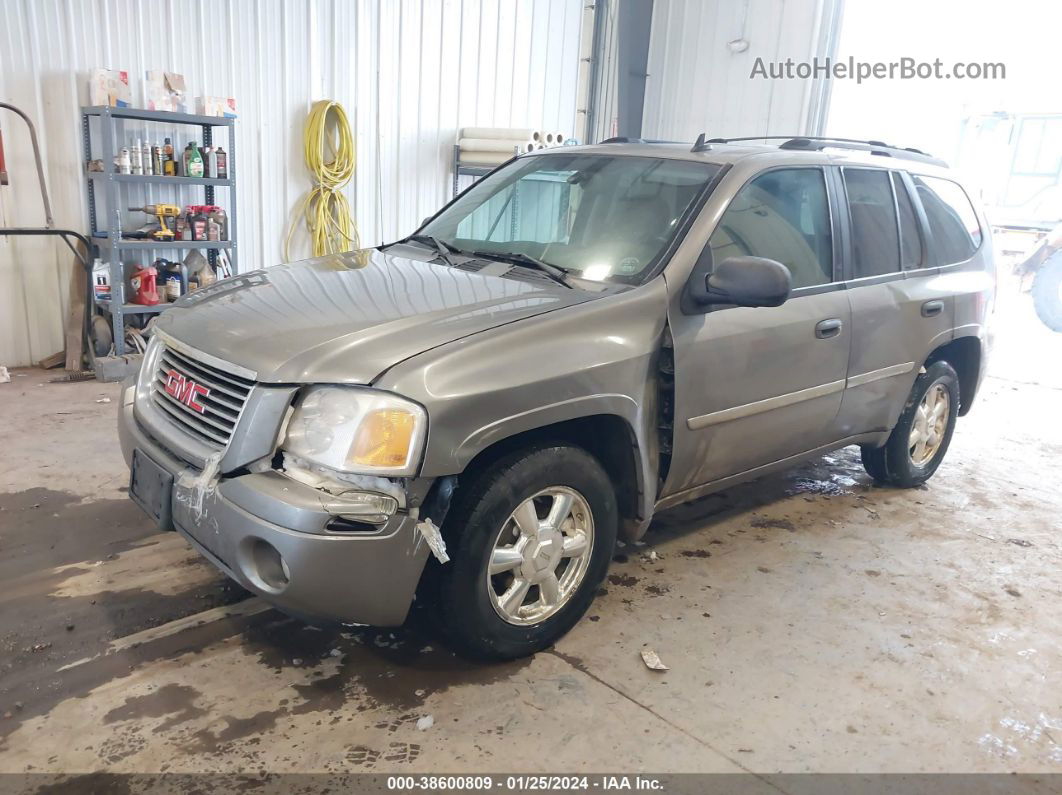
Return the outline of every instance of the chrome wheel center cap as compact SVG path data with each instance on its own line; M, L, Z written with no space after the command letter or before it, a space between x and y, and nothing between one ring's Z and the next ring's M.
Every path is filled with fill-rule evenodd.
M549 575L556 567L560 561L563 545L563 540L560 533L550 530L542 530L538 539L527 546L522 574L533 582L539 581Z

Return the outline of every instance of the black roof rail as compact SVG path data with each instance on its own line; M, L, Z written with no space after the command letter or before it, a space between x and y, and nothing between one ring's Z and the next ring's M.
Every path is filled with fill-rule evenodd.
M827 148L837 148L868 152L875 155L908 159L933 165L947 167L947 163L918 149L893 146L877 140L863 140L833 137L797 136L749 136L737 138L715 138L708 140L706 144L754 141L768 141L775 140L782 141L778 148L795 151L821 151Z
M600 141L599 144L614 144L629 143L652 144L671 144L682 143L678 141L658 139L649 139L620 136L616 136Z

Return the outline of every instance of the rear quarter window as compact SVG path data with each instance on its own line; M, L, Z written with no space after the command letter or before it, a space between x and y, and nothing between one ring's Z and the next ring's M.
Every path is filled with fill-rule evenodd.
M941 265L953 264L970 258L980 246L982 239L982 232L972 204L963 188L953 181L936 177L912 175L916 191L925 211L933 245Z

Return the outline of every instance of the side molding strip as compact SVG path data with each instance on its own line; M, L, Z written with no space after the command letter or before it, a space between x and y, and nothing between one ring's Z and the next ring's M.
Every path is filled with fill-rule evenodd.
M887 378L908 373L915 368L915 362L907 362L887 367L809 388L691 418L687 419L687 425L690 430L697 430L717 424L781 408L804 401L835 393L845 389L857 387Z
M847 383L843 379L797 391L691 418L687 419L687 425L690 430L698 430L713 425L762 413L842 391Z
M861 374L849 377L847 380L847 388L857 387L880 380L894 376L908 373L916 367L914 361L898 364Z

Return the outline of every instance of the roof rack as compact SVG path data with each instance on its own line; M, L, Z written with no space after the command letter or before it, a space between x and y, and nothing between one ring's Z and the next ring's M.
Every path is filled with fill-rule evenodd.
M705 144L725 144L737 142L778 140L784 142L779 145L780 149L796 151L821 151L827 148L835 148L869 152L874 155L903 158L945 167L947 163L918 149L893 146L880 141L830 137L794 136L750 136L737 138L710 138ZM698 146L702 141L703 134L698 140Z
M669 144L682 143L678 141L658 139L649 139L621 136L616 136L600 141L599 144L620 144L633 143L656 144Z

